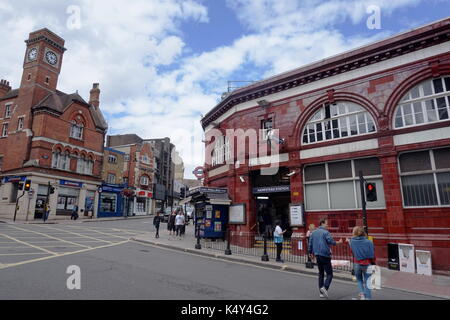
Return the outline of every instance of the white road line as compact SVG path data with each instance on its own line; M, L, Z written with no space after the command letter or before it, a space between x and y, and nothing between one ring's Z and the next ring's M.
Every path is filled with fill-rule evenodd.
M91 239L95 239L93 240L109 243L111 244L113 242L109 241L100 239L88 236L86 236L82 234L75 232L70 231L66 231L68 233L73 234L84 238ZM43 226L39 225L40 227L44 227L49 229L61 231L65 231L54 227L47 226Z

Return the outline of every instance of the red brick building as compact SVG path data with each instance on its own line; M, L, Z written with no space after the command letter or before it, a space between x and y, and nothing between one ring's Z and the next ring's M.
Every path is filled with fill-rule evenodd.
M432 250L433 270L450 271L450 19L445 19L434 23L264 80L239 89L229 94L202 119L207 142L205 186L226 187L234 203L245 204L246 224L230 227L234 230L257 233L257 212L259 206L268 206L274 216L286 221L290 204L304 203L306 226L311 223L318 224L319 218L328 218L331 231L336 238L349 236L354 225L362 225L361 206L358 172L362 170L367 180L377 184L378 201L368 203L368 229L375 240L378 262L387 265L387 243L413 243L417 249ZM279 137L284 139L277 162L280 168L277 174L272 176L261 176L260 172L273 158L247 147L245 151L245 162L236 163L237 156L233 149L236 140L226 136L226 129L258 130L272 128L279 130ZM294 228L293 232L304 236L307 227ZM257 144L267 146L267 140L260 137ZM215 133L219 129L223 136L212 138Z
M148 215L154 212L153 190L155 166L154 151L152 145L148 142L133 134L119 136L108 136L107 145L121 152L125 153L123 172L123 182L131 188L135 190L135 196L132 202L129 206L129 213L135 215Z
M99 108L100 90L98 84L94 84L88 104L78 93L67 94L57 90L58 78L61 70L64 51L64 40L47 29L43 29L31 33L26 43L23 72L20 88L13 90L5 80L0 85L0 156L2 183L0 205L0 215L9 218L13 216L16 199L23 193L18 191L18 182L30 179L34 193L21 198L19 204L18 219L41 218L43 209L43 203L47 197L48 183L55 187L55 193L50 196L50 218L66 218L76 204L82 211L96 209L98 200L96 194L97 188L101 183L101 170L103 158L103 146L107 125Z

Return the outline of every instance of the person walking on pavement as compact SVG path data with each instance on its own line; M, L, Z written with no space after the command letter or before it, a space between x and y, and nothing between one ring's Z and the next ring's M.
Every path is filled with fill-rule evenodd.
M183 214L181 210L179 210L177 215L176 216L175 220L176 230L176 236L181 238L182 232L182 228L185 224L185 219Z
M326 219L322 219L319 224L319 228L312 232L310 239L308 250L310 253L310 258L316 257L317 264L319 272L319 277L318 281L319 285L320 297L324 297L328 298L328 291L330 287L333 277L333 271L331 261L331 253L330 246L339 243L343 243L342 239L338 242L335 241L327 229L328 227L328 223ZM324 272L326 272L327 276L324 282Z
M159 238L159 231L161 219L160 212L157 212L153 220L153 224L156 230L156 233L155 238Z
M354 269L358 287L359 291L359 296L360 300L371 300L372 298L371 291L368 286L368 282L370 278L371 274L367 272L368 267L375 264L375 258L374 247L373 242L367 239L364 227L356 226L353 230L353 236L350 242L350 247L354 257Z
M169 217L168 224L168 226L167 227L169 231L169 235L175 235L175 221L176 215L175 210L174 213L173 211Z
M79 217L78 212L78 207L79 206L75 205L72 210L71 219L71 220L75 220L75 222L78 218Z
M281 262L281 263L285 262L281 259L281 255L283 247L283 235L286 231L285 229L284 232L281 228L281 223L278 219L276 222L276 226L274 232L274 241L276 245L277 251L276 263L277 262Z

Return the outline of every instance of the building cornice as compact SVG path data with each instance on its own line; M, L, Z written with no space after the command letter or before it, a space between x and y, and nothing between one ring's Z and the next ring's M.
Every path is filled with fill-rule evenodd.
M450 18L437 22L360 48L329 58L308 65L264 80L234 91L209 112L204 117L201 122L204 129L230 109L235 106L245 102L264 97L275 93L321 80L329 77L334 76L380 62L443 43L450 40Z

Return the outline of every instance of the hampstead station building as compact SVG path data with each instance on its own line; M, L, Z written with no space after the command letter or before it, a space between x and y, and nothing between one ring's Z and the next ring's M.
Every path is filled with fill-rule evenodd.
M414 245L415 249L431 251L434 271L450 271L450 19L445 19L386 39L252 84L231 92L202 119L206 140L205 186L227 189L233 204L245 204L245 220L243 224L229 226L235 232L258 233L259 209L263 206L269 208L273 217L286 222L290 204L303 204L305 209L305 225L292 230L296 236L303 237L310 223L317 225L320 219L328 218L329 229L335 238L349 237L354 226L362 224L361 196L358 173L362 170L366 180L376 183L378 200L367 204L368 229L375 242L377 259L381 265L387 265L387 243L405 243ZM273 157L250 147L245 148L245 161L237 161L239 155L231 148L234 144L226 134L229 129L258 130L276 129L280 143L275 143L280 149L277 157L278 173L271 175L261 175L261 168L268 167ZM258 138L258 145L268 145L267 138L263 135ZM212 136L218 129L224 137Z

